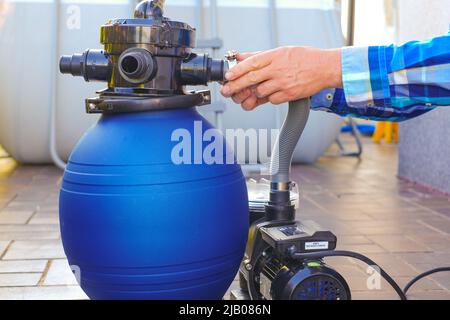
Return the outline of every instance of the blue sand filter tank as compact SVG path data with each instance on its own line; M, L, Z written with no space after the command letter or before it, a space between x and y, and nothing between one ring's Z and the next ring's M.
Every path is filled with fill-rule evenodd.
M78 273L81 286L91 299L222 299L235 277L244 254L248 230L248 198L245 180L239 165L229 162L226 152L216 152L214 165L197 157L207 150L210 143L197 139L214 128L196 112L195 106L210 103L209 92L184 92L183 85L203 85L210 81L222 81L227 68L227 62L192 53L195 31L186 24L169 20L163 17L163 1L144 1L137 6L134 19L118 19L103 26L101 33L105 50L89 50L82 54L62 57L60 68L62 72L82 76L87 80L107 81L109 85L97 98L86 100L88 113L104 113L97 125L88 131L73 151L65 172L60 197L60 215L63 244L70 264ZM215 133L215 145L226 145L222 136ZM182 158L184 162L174 159L174 155Z

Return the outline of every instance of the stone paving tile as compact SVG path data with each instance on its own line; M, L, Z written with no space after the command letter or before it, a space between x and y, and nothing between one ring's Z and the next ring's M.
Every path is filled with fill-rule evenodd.
M393 291L358 291L352 293L352 299L358 301L364 301L368 300L375 301L399 300L398 295ZM411 292L408 296L408 300L450 300L450 295L448 291L442 290L433 290L431 291L421 291Z
M60 239L60 230L58 225L0 225L0 241L15 240L37 240L56 239Z
M2 210L6 205L7 207L7 205L9 202L5 200L0 200L0 210Z
M88 299L79 286L55 286L51 287L22 287L4 288L0 288L0 300L84 300Z
M444 208L432 209L435 211L440 214L444 215L450 218L450 207L446 207L448 208Z
M10 243L10 241L0 241L0 257L2 257L6 249Z
M446 197L432 197L434 198L422 199L420 198L415 201L414 202L419 205L429 208L448 208L450 205L450 199Z
M435 291L417 292L412 292L408 294L408 298L411 300L450 300L450 293L449 291L441 290L433 290Z
M446 288L439 284L439 282L434 280L433 278L426 278L418 282L410 289L409 294L413 294L415 292L420 292L436 290L438 291L445 290L445 289ZM410 277L395 277L395 281L398 283L401 288L403 288L413 279Z
M416 268L415 268L403 260L395 254L389 253L371 253L366 255L382 268L390 275L395 278L398 277L408 277L411 279L416 276L420 271ZM361 270L368 267L364 264L359 262L355 262L360 266Z
M367 214L361 212L357 213L352 213L348 212L345 214L337 214L337 219L341 221L373 221L373 218Z
M430 217L427 219L423 219L419 222L424 226L425 226L434 231L434 233L438 232L439 233L447 235L450 235L450 220L436 217Z
M56 259L65 258L65 256L62 245L60 240L37 240L35 241L16 241L12 244L7 252L2 259L7 260L23 260L46 259Z
M7 209L13 211L28 211L28 210L33 212L37 210L38 210L39 204L34 202L30 202L16 201L14 200L7 205L5 209Z
M369 279L369 275L364 275L356 274L357 273L353 274L347 275L346 280L352 292L363 291L370 291L368 285ZM385 286L383 281L381 284L382 291L385 291L385 289L390 288L387 285Z
M43 283L43 285L47 286L70 285L77 285L77 282L73 273L67 261L65 260L52 260L50 267Z
M49 192L43 191L45 192L40 191L28 190L18 194L15 200L20 201L42 201L48 198L49 196Z
M346 223L352 227L359 228L370 228L368 227L376 228L374 227L383 228L394 227L399 229L404 228L423 228L418 219L402 218L395 217L397 218L386 219L386 218L381 219L381 218L374 219L371 221L350 221Z
M353 292L352 295L352 299L358 301L374 300L375 301L380 300L378 301L393 300L399 300L399 298L397 294L393 291L381 291L376 290L372 291L361 291Z
M363 245L372 244L374 243L365 236L361 235L356 236L348 235L347 236L343 236L339 237L338 242L338 246L343 245Z
M354 260L346 257L326 257L325 260L326 264L334 267L338 267L342 266L347 267L355 267L355 263Z
M450 267L450 265L447 264L434 261L435 262L413 262L412 264L418 271L418 273L420 273L431 270L436 268L445 267ZM448 272L443 272L439 273L436 273L428 277L428 279L432 279L436 282L443 288L450 290L450 273Z
M0 232L0 241L9 240L51 240L60 239L60 232L58 231L47 232L43 231L38 231L34 232Z
M39 273L0 273L0 287L15 287L32 286L36 286L38 283L42 275Z
M337 249L341 250L357 252L365 254L382 253L386 252L386 250L376 244L358 244L356 245L353 244L349 245L339 245Z
M33 225L38 224L45 225L49 225L53 224L58 225L59 223L59 216L57 213L39 212L33 216L29 222L29 224Z
M31 233L40 232L48 232L59 231L59 226L53 225L32 225L26 224L28 225L0 225L0 233L7 232L27 232Z
M39 212L52 213L59 213L59 208L57 202L55 205L55 202L47 203L48 202L43 202L38 206L38 210Z
M26 224L34 213L33 211L18 211L2 210L0 213L0 224Z
M357 276L361 278L362 277L363 277L367 278L368 276L366 272L356 264L347 265L343 265L335 263L331 263L330 266L331 266L339 272L344 278L345 279Z
M441 285L441 287L445 288L445 289L450 291L450 277L448 272L441 272L443 273L438 273L431 276L430 278L432 279ZM449 266L448 264L447 266Z
M391 252L425 252L432 251L431 249L423 244L414 241L402 235L385 235L381 236L370 235L366 236L375 243L387 250Z
M448 266L450 261L450 253L435 252L419 253L402 252L397 254L401 259L411 265L420 269L420 271L425 271L429 269L445 266Z
M367 210L361 210L364 212L374 220L396 220L400 219L405 220L414 220L421 219L425 218L425 219L430 217L430 212L423 209L413 208L407 208L409 209L395 210L378 211L372 210L373 211Z
M360 232L358 233L368 236L366 237L375 236L400 236L406 233L415 233L424 229L420 229L420 227L412 227L408 229L406 226L401 227L393 225L385 225L387 226L373 227L356 227L354 228L355 232Z
M45 269L48 262L47 260L14 260L6 261L0 260L0 274L3 273L42 273Z
M357 229L350 226L346 223L344 222L331 219L328 217L318 217L313 220L324 229L333 230L334 233L339 236L358 236L363 235Z
M445 235L438 233L423 232L421 233L413 234L409 234L408 237L413 240L417 242L426 244L426 246L430 247L433 251L442 252L446 252L450 253L450 235Z
M402 288L419 273L417 271L389 254L368 254L369 257L376 262L392 276ZM369 297L373 294L374 291L368 290L367 282L370 275L367 272L367 265L360 263L354 264L356 265L344 267L341 265L330 264L340 272L349 283L349 285L356 295L359 296L361 291L371 291ZM428 277L414 286L415 291L440 290L445 288L436 281ZM388 283L383 280L381 283L381 292L374 295L382 299L386 299L390 290L392 290ZM365 298L360 296L363 300Z

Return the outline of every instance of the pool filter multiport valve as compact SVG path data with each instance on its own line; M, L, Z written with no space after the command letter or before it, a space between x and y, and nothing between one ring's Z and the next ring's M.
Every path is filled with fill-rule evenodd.
M206 85L211 82L221 82L229 68L228 60L213 59L206 54L198 54L191 51L195 46L195 29L185 23L171 20L163 16L164 1L156 0L152 1L144 1L137 5L133 19L113 19L101 27L101 42L104 46L103 50L87 50L83 53L70 56L63 56L60 61L60 71L65 74L82 77L87 81L100 81L108 83L108 89L98 92L100 97L86 100L86 108L88 113L117 113L172 109L179 106L190 107L210 104L211 98L209 91L186 92L185 86Z

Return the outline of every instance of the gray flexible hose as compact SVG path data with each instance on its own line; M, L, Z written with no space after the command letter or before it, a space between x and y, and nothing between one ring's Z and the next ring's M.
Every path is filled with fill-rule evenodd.
M293 154L306 126L310 112L310 99L303 99L289 103L289 111L278 138L272 153L271 166L270 165L271 183L287 183L291 182L290 177L291 165L293 157Z

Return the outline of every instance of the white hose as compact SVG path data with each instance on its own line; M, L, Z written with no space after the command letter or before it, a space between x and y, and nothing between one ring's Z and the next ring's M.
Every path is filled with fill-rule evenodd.
M270 170L272 183L291 183L290 176L293 154L306 126L310 112L310 99L297 100L299 101L290 102L289 107L289 111L278 138L273 151L272 156Z

